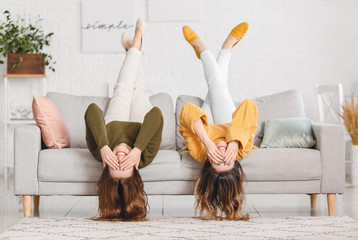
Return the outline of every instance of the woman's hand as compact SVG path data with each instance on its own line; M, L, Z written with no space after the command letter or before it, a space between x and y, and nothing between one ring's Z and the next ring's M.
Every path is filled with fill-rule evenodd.
M210 161L215 163L219 165L219 164L223 162L223 157L220 151L217 147L215 143L213 141L209 140L203 145L205 145L207 154Z
M134 147L123 159L121 162L121 166L120 164L122 170L126 170L128 168L133 166L138 170L139 165L141 157L141 150L136 147Z
M229 142L226 150L225 157L225 164L228 165L229 165L235 161L239 150L239 145L238 141L231 141L233 142Z
M223 162L223 157L221 153L214 142L210 139L207 133L202 120L201 117L193 122L193 127L196 134L199 138L206 148L206 152L210 161L215 163L219 165L219 164Z
M118 161L116 157L108 145L107 145L103 147L102 147L100 151L102 160L103 162L103 167L104 167L108 164L111 168L119 170L119 165Z

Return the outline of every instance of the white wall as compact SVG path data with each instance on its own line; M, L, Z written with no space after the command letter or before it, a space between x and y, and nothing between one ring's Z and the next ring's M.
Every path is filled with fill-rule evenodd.
M354 0L229 0L201 0L201 22L147 22L147 30L144 37L145 47L144 65L148 88L151 93L168 92L174 99L182 93L204 97L207 90L200 61L196 58L192 49L183 38L181 27L186 24L194 28L212 52L217 53L223 41L231 28L246 20L250 25L249 31L242 41L234 48L229 73L230 90L234 99L251 98L291 89L298 89L303 95L307 116L317 120L318 116L314 85L318 83L342 83L346 94L358 86L358 1ZM41 15L44 19L44 29L55 33L49 52L57 59L56 73L48 73L48 90L80 95L107 95L107 81L116 79L124 54L81 54L81 0L0 0L0 11L8 10L14 15ZM148 1L136 0L136 15L147 19ZM4 66L1 66L1 76L4 72ZM1 90L4 85L1 80ZM0 114L2 120L2 110Z

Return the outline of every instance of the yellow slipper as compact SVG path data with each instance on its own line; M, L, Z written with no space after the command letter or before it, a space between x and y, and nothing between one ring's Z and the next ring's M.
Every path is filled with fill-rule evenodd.
M231 35L237 39L238 40L233 46L233 47L243 38L246 33L248 29L249 25L247 22L243 22L241 23L231 30L230 35Z
M200 55L195 48L191 43L192 42L197 39L199 38L197 34L189 27L186 24L184 27L183 25L182 31L183 29L183 34L185 38L192 47L193 47L196 54L199 59L200 59Z

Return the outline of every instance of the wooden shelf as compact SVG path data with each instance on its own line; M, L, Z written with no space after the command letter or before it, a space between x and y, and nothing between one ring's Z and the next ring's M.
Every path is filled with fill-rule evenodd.
M44 74L6 74L8 75L3 75L4 79L5 77L10 78L43 78L47 76Z
M34 120L36 119L30 118L11 118L10 121L23 121Z

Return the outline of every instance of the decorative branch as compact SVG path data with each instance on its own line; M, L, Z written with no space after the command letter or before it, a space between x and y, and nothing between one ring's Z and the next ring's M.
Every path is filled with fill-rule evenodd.
M343 111L343 115L340 114L338 115L344 119L344 123L346 127L348 132L350 135L352 139L352 144L354 145L358 145L358 103L355 103L354 98L354 93L352 93L351 100L350 104L346 99L344 104L342 107Z

